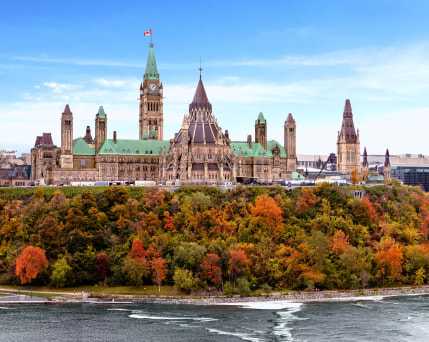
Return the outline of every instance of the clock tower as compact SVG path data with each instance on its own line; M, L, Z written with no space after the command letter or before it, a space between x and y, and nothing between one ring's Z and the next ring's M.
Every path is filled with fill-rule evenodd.
M143 81L140 86L139 134L139 139L144 139L151 138L157 140L163 140L163 88L162 84L159 80L159 75L157 69L153 46L150 42L148 59L145 73L143 77ZM156 135L150 134L152 127Z

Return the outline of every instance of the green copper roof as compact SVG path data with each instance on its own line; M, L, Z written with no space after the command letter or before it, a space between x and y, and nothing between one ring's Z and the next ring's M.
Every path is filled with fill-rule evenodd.
M265 119L263 114L264 113L260 112L256 121L259 121L261 123L265 123Z
M95 149L88 146L88 144L80 137L78 138L73 140L73 155L85 155L87 156L91 155L95 155Z
M145 130L142 134L141 138L144 139L148 139L148 135L146 131Z
M150 44L149 52L145 74L148 80L158 80L158 74L155 57L154 53L153 44Z
M156 138L156 133L154 127L151 127L149 135L149 138Z
M106 114L105 114L103 106L100 106L99 109L98 114L100 118L105 118L106 116Z
M252 142L252 148L249 148L249 144L246 142L231 142L231 154L235 148L237 157L241 148L242 157L246 157L251 158L251 157L264 158L273 158L272 150L278 145L280 152L280 157L286 157L286 153L283 147L278 142L273 140L267 142L267 152L260 143L256 143Z
M170 141L149 140L117 140L116 145L112 139L106 139L99 151L99 155L135 155L159 155L160 147L163 151L165 147L167 155L169 151Z
M305 177L297 172L293 171L292 174L292 179L293 179L297 180L302 179L302 180L306 178Z

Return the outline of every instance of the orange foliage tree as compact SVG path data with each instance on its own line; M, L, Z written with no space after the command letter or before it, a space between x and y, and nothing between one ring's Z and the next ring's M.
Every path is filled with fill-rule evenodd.
M349 238L343 231L339 230L333 235L332 240L332 245L331 249L334 254L338 255L342 254L349 245L348 238Z
M278 235L278 232L283 228L283 222L282 211L277 203L273 198L266 194L262 194L255 199L255 205L250 204L250 208L252 216L257 217L263 219L272 230L273 235Z
M379 249L374 255L375 259L377 262L378 270L376 274L377 277L382 279L383 286L386 276L390 281L395 281L400 279L402 271L402 263L403 255L401 246L400 246L389 239L385 239L379 243Z
M165 260L159 257L151 261L151 267L153 272L152 274L152 278L154 283L158 284L159 290L160 293L160 288L161 284L165 279L168 272L168 269Z
M45 251L38 247L28 246L24 250L18 257L16 261L16 275L19 276L22 284L29 283L34 279L35 279L40 272L48 267L48 261L45 254Z
M302 188L301 191L300 195L299 195L296 203L297 211L300 215L304 213L309 209L314 207L316 203L316 196L311 188Z
M230 253L230 258L228 262L228 273L231 278L232 275L235 285L236 278L240 275L247 271L249 265L249 261L245 252L243 249L233 249Z

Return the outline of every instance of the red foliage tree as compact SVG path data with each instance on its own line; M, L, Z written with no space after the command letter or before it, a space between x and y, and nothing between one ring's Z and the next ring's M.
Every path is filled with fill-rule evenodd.
M38 247L28 246L24 250L18 257L16 261L16 275L19 276L22 284L29 283L36 278L39 273L44 269L48 267L48 261L45 254L45 251Z
M161 284L165 279L168 272L168 269L165 260L159 257L151 261L152 274L152 278L154 283L158 284L159 290L160 293L160 288Z
M249 261L245 252L243 249L233 249L230 253L230 258L228 262L228 274L233 277L234 283L235 285L236 278L247 270L249 265Z
M222 273L220 265L220 258L218 254L212 253L206 254L203 258L201 266L201 271L203 278L211 282L215 285L217 286L221 285L222 281Z
M132 247L130 252L129 255L132 258L137 258L148 257L148 253L146 252L144 248L143 243L140 239L137 238L133 240L133 242Z
M107 273L109 272L110 268L109 258L107 254L103 253L102 253L95 255L95 266L98 274L100 278L103 282L105 281L107 277Z
M174 229L174 217L170 215L171 214L167 211L165 211L164 214L163 222L164 224L164 229L168 231L170 231Z

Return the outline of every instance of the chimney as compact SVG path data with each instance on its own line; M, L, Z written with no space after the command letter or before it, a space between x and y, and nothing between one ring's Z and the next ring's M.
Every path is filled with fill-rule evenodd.
M252 136L250 135L248 135L247 140L250 150L252 147Z
M115 145L117 142L117 134L115 130L113 133L113 139Z
M225 135L228 140L229 138L229 133L227 129L225 132Z

